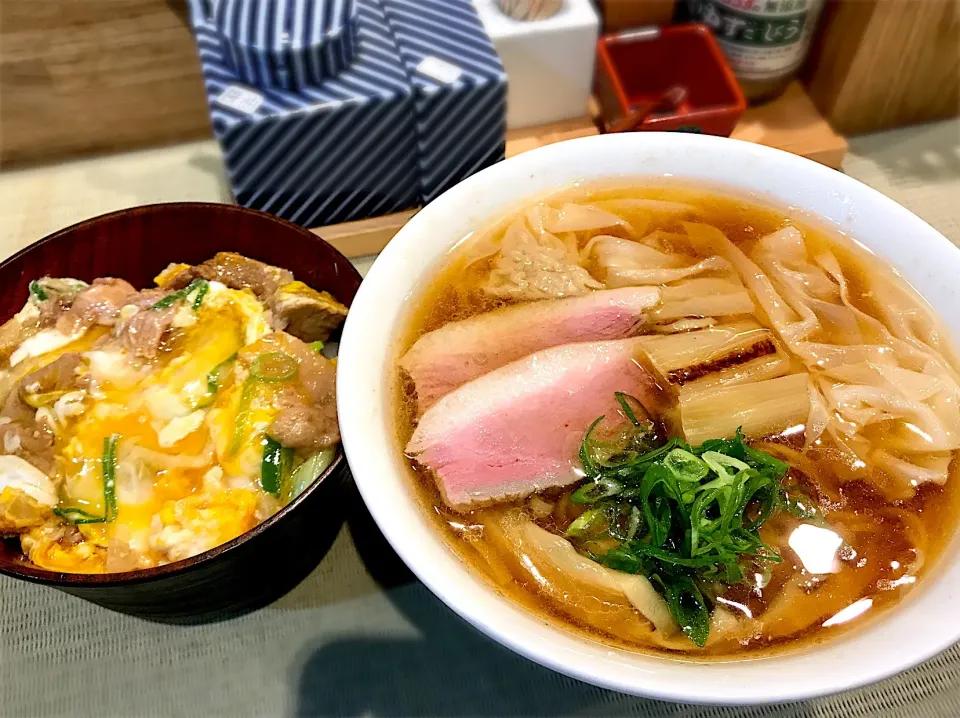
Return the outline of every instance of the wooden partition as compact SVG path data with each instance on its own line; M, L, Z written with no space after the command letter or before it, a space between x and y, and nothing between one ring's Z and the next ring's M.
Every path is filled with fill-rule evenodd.
M811 55L802 75L808 94L837 131L847 135L864 133L960 115L960 0L831 0L826 8Z
M186 19L184 0L0 0L0 160L4 166L65 156L130 149L209 135L210 129L196 49Z

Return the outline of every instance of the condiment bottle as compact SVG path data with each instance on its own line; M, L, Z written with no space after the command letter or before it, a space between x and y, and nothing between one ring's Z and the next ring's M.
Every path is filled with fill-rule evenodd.
M818 18L825 0L691 0L693 14L712 29L737 78L746 97L752 103L762 102L775 98L784 91L800 67L809 49Z

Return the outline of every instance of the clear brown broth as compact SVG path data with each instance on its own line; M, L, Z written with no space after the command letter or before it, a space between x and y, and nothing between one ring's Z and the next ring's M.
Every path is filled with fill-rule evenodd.
M890 589L917 557L909 526L921 526L925 534L924 563L915 578L921 584L954 534L960 505L960 463L954 458L948 483L943 487L925 483L909 501L888 501L864 481L851 480L850 469L829 461L830 441L825 438L803 456L807 473L794 466L789 479L811 489L830 526L836 521L848 535L857 535L855 558L843 562L840 573L819 577L808 575L784 538L801 521L782 513L765 525L761 536L783 554L784 562L773 567L768 584L760 591L745 585L730 587L722 597L747 607L762 624L767 609L791 580L801 576L801 592L813 586L817 601L837 602L841 608L866 598L873 600L869 610L849 621L825 629L820 620L792 631L790 610L774 618L757 633L697 648L691 643L688 648L665 648L625 637L617 629L617 619L606 621L604 606L594 614L572 611L518 571L495 570L490 561L481 526L509 508L524 506L524 501L462 514L446 508L430 472L408 460L410 475L422 504L445 541L466 564L483 576L496 591L535 614L602 643L630 650L692 658L724 659L751 657L793 650L827 639L873 619L914 589L916 582ZM854 304L868 314L877 315L870 296L863 290L867 273L893 273L885 265L853 242L799 214L760 205L753 201L687 186L614 186L594 185L543 199L550 204L568 198L583 202L631 197L687 202L698 206L698 220L719 227L735 244L744 245L790 224L802 230L810 248L827 247L836 255L850 283ZM422 335L449 322L485 312L505 303L488 299L465 284L465 264L460 244L421 288L397 345L398 358ZM417 418L416 394L411 382L398 371L394 391L397 450L401 452L413 433ZM679 231L676 221L668 220L651 224L646 230ZM549 530L562 530L553 514L537 522ZM503 232L506 219L482 231ZM488 268L482 261L469 271L482 274ZM546 498L556 499L564 493L558 490ZM763 448L775 452L778 448L767 443ZM913 291L900 279L906 293Z

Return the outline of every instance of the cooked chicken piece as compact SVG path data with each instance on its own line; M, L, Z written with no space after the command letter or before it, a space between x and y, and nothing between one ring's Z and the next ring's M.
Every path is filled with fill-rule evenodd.
M211 281L218 281L233 289L251 289L262 301L266 301L274 295L278 288L293 281L293 276L289 271L247 258L239 254L228 252L221 252L201 264L176 271L181 265L171 265L155 279L163 289L182 289L195 279L202 278Z
M82 360L79 353L68 353L61 356L52 363L25 376L8 395L0 412L0 454L21 456L43 472L49 472L53 463L53 435L50 427L43 422L38 421L36 409L28 403L27 397L58 391L66 392L79 388L80 377L78 373Z
M170 290L158 289L145 289L129 297L121 311L122 318L116 326L113 337L105 338L98 347L114 342L119 338L121 345L135 356L144 359L152 359L157 356L166 333L172 326L178 309L177 305L155 310L150 308L170 294ZM127 307L135 307L138 311L131 314Z
M179 307L173 306L158 310L142 309L128 319L124 320L118 328L118 335L121 340L123 347L139 358L148 359L156 358L165 334L172 326Z
M39 329L51 328L63 314L68 311L79 293L91 285L76 279L61 279L54 277L43 277L34 283L43 299L31 291L30 302L37 310L36 324Z
M57 319L57 328L61 333L70 335L96 324L112 326L115 322L121 308L136 291L129 283L121 279L111 278L101 278L94 280L93 284L79 292L73 300L68 310Z
M284 330L296 337L307 342L327 340L331 334L344 320L348 311L346 307L338 302L327 292L318 292L300 281L294 281L280 287L272 299L275 328Z
M151 288L142 290L128 299L124 306L134 306L140 309L148 309L167 296L172 292L164 289Z
M276 332L261 338L256 353L241 352L238 361L242 364L249 364L262 354L279 351L295 359L299 363L296 382L277 396L276 402L279 412L266 432L285 447L317 451L327 448L340 440L337 421L335 387L335 364L313 350L300 340L284 332Z
M335 402L318 407L307 406L302 404L283 408L268 430L268 434L285 447L310 451L320 451L337 443L340 439Z
M7 360L21 343L42 329L52 327L63 314L68 311L78 293L87 287L86 283L78 280L44 277L31 284L31 293L27 302L19 312L0 327L0 362Z

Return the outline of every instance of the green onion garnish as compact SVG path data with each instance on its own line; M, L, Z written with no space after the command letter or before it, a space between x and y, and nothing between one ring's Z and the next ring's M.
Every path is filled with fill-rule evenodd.
M48 294L36 279L29 283L29 291L38 301L44 301L48 299Z
M71 523L76 524L101 523L105 523L105 517L95 515L77 507L71 507L69 508L54 508L53 513L57 516Z
M236 360L238 354L235 352L217 365L207 374L207 383L208 393L215 394L219 391L220 385L221 375L226 367Z
M675 438L659 447L638 453L636 435L650 442L643 422L638 420L626 394L615 396L635 435L621 435L619 442L600 441L595 435L602 416L586 430L579 453L588 480L570 495L572 503L591 505L565 531L579 550L612 569L645 575L666 600L677 623L690 639L702 647L709 636L710 612L720 585L742 581L746 570L763 570L763 564L783 559L759 537L759 529L778 507L806 517L812 502L786 493L782 482L790 466L772 456L748 446L739 430L734 438L708 441L695 448ZM606 553L596 554L597 539L617 542Z
M247 378L243 385L237 411L234 428L233 437L229 453L230 457L236 455L239 451L243 443L243 440L247 432L250 419L250 408L255 393L259 387L259 383L251 373Z
M322 451L314 453L293 472L286 496L289 502L309 487L331 464L335 455L335 448L331 447Z
M310 343L309 345L310 349L317 353L321 353L324 347L324 342L319 340Z
M297 377L299 366L294 358L282 352L271 352L257 357L251 365L250 374L259 381L274 383L290 381Z
M188 286L180 290L174 292L161 299L151 306L150 309L155 310L160 310L168 308L177 302L185 299L196 290L197 294L192 303L193 310L198 310L203 298L209 289L209 283L201 278L193 280Z
M102 473L104 504L104 513L101 517L90 513L78 507L60 508L54 509L55 515L75 524L109 523L115 520L117 513L116 490L116 447L120 437L117 433L104 438L101 466Z
M261 477L260 481L262 490L279 497L281 487L287 485L293 458L293 450L282 446L279 442L267 436L264 442L264 447L261 465Z
M196 293L192 305L193 311L198 311L205 296L209 289L209 282L203 281Z
M249 375L244 383L238 407L234 428L234 433L229 453L231 457L239 452L249 428L250 416L250 407L255 394L262 383L279 383L289 381L297 377L300 366L294 358L282 352L272 352L258 356L252 363ZM208 388L211 388L210 379L208 375ZM219 372L214 381L219 382Z

